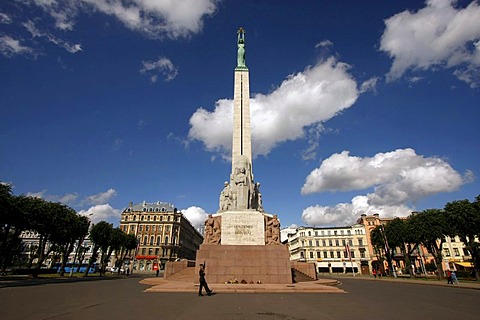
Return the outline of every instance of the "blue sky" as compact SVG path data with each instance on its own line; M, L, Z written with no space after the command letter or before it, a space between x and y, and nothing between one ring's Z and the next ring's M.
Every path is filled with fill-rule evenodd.
M283 226L296 225L334 226L351 224L363 213L379 213L383 216L407 216L413 209L442 208L447 201L473 199L479 193L480 79L480 9L478 1L260 1L225 1L193 0L177 1L145 0L117 1L95 0L20 0L0 2L0 180L13 186L13 192L65 203L95 221L105 220L118 224L121 211L131 202L171 202L196 225L201 225L207 213L217 212L219 194L230 173L233 73L236 63L236 31L241 25L246 31L246 63L250 71L254 179L260 182L265 211L279 216Z

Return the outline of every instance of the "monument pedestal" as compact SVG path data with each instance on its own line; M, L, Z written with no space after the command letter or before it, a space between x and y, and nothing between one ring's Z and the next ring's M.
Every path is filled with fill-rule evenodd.
M291 266L288 248L283 245L227 245L203 244L197 252L196 261L196 272L198 273L199 265L205 263L206 277L208 283L224 283L236 279L240 284L243 279L248 283L256 283L285 284L292 284Z

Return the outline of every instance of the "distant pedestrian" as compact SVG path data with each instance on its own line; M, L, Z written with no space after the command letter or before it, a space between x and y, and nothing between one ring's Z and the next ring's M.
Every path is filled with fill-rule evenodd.
M376 279L377 275L376 271L377 270L373 269L372 273L375 279Z
M453 284L452 279L452 272L449 270L446 271L447 279L447 284Z
M456 274L454 271L452 271L451 276L452 284L459 284Z
M201 296L203 296L202 292L202 288L205 288L205 290L208 296L210 296L212 292L209 288L205 278L205 273L204 264L200 264L199 277L199 282L200 282L198 295Z

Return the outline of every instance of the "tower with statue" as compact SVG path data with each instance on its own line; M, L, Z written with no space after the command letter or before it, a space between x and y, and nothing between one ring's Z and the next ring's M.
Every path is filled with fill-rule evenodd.
M280 224L277 215L267 213L264 209L260 187L260 183L254 180L252 161L250 110L249 70L246 65L245 58L245 30L241 27L237 33L237 65L234 71L233 134L232 145L232 167L229 179L225 182L219 197L219 208L216 214L209 215L205 223L204 241L197 252L196 265L206 264L209 281L213 283L221 283L230 281L234 279L248 283L292 283L291 270L288 248L280 243Z

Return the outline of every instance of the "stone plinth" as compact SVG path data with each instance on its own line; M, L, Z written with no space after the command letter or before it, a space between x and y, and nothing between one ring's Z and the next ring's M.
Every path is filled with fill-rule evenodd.
M239 283L244 279L247 283L256 282L275 284L288 284L292 283L291 267L288 248L283 245L225 245L203 244L197 252L196 263L196 271L197 275L200 264L206 263L206 278L208 283L224 283L230 280L237 279Z
M230 211L221 214L221 245L265 245L265 228L264 215L257 211Z

